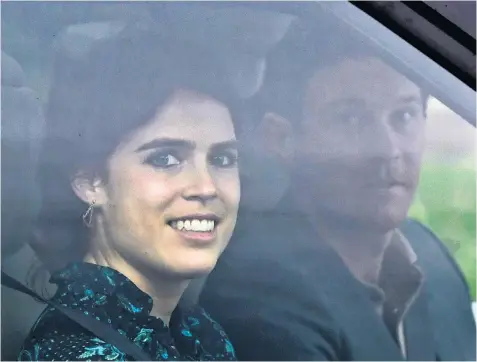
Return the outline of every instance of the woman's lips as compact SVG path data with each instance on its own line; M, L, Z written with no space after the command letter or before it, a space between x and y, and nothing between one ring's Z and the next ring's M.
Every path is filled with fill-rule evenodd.
M180 236L188 241L194 242L197 243L209 243L215 240L216 238L216 234L215 230L211 232L207 232L187 231L174 229Z
M196 216L174 219L167 224L183 238L189 241L203 243L209 243L216 239L216 229L219 223L218 219L215 217L200 216L194 215Z

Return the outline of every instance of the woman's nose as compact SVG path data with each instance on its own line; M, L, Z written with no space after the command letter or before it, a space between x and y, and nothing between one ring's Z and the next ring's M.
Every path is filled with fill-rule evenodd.
M190 181L184 191L183 195L186 200L195 200L199 201L203 203L208 201L217 197L217 188L214 180L210 173L207 169L203 170L199 170L195 167L190 173Z

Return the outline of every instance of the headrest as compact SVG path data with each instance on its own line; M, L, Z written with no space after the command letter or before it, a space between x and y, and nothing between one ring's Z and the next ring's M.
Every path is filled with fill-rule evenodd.
M25 75L21 67L18 62L8 55L2 51L1 72L1 83L2 87L8 86L17 87L22 87L25 83Z
M241 150L240 161L240 170L242 189L240 209L244 210L257 212L274 210L286 195L289 189L290 183L290 175L285 165L280 162L278 158L264 152L257 151L256 148L246 148Z
M25 76L20 66L14 59L2 52L2 92L1 96L2 106L1 122L2 130L1 134L2 148L2 205L1 209L2 221L2 258L16 252L28 241L31 230L30 226L36 217L39 207L39 197L34 179L40 142L43 135L44 121L41 102L34 91L25 86Z
M59 34L55 46L60 53L67 54L75 58L86 56L92 48L98 41L121 35L133 28L141 28L145 31L158 34L158 38L167 33L171 39L201 47L207 52L215 57L223 67L223 77L231 84L239 96L245 98L250 97L258 91L262 83L266 68L265 56L283 37L294 17L286 14L235 7L220 8L187 3L189 4L164 4L153 7L158 12L152 16L133 21L106 21L71 25Z
M250 97L258 91L263 81L266 68L266 56L275 45L281 41L295 17L292 15L250 7L232 6L223 7L217 6L206 6L188 3L184 4L177 3L163 8L160 17L166 27L179 34L183 39L208 48L219 58L226 68L226 76L234 86L238 94L244 98Z

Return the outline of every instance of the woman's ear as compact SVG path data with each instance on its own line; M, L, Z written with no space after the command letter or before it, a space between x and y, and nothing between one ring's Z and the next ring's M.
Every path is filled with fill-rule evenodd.
M100 206L105 204L107 200L107 194L104 186L104 182L99 178L83 172L78 172L75 176L71 182L71 186L73 190L77 197L87 204L90 205L94 203L95 205Z
M264 116L256 130L257 141L264 145L266 149L271 151L285 161L289 161L294 157L295 149L295 141L292 127L290 122L282 116L272 112L268 112Z

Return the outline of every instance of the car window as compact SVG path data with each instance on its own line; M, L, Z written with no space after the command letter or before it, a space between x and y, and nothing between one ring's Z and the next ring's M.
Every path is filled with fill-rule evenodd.
M475 238L475 199L474 195L475 173L475 129L450 109L436 99L432 99L430 103L425 159L415 202L410 210L410 216L414 217L430 227L446 244L453 253L465 273L475 301Z
M208 166L225 185L224 205L237 204L238 222L222 258L238 253L234 260L256 261L254 250L236 251L243 233L259 240L267 238L266 218L290 215L309 226L314 239L352 240L362 230L400 230L411 218L420 222L440 240L460 267L474 303L476 299L476 234L475 91L349 3L322 3L316 7L285 2L281 5L224 3L190 4L95 2L5 2L2 6L2 254L2 269L41 294L52 298L57 287L47 280L70 261L82 261L87 255L59 241L77 237L76 224L88 235L88 219L97 202L81 203L65 180L65 190L57 189L55 172L65 179L78 175L70 158L74 151L91 162L103 141L81 144L81 140L101 134L106 144L121 118L151 118L150 100L159 87L151 77L136 85L147 97L126 90L147 70L151 75L164 54L174 60L163 61L168 67L180 69L180 81L186 83L197 75L210 97L196 103L222 105L206 117L207 123L231 118L234 128L209 127L210 132L193 134L201 141L219 131L238 138L240 186L233 179L230 151L207 157ZM17 358L21 345L45 306L2 287L2 357ZM97 51L96 45L123 36L121 46L142 33L152 58L126 76L112 70L117 63L125 69L136 59L130 54L120 59L110 56L120 46ZM284 247L256 246L269 259L279 261L284 249L288 258L302 245L297 241ZM160 177L150 172L134 180L135 199L157 198L160 192L146 194L148 177ZM137 235L155 223L144 205L136 208L138 223L124 226L144 225ZM164 168L180 162L176 153L141 162ZM212 267L186 289L194 303ZM88 106L98 100L82 88L83 81L102 86L101 103ZM350 258L349 249L359 255L361 248L343 241L336 249L344 261ZM107 82L122 93L121 102L109 97ZM91 53L114 64L102 71ZM259 213L251 227L244 224L248 213ZM126 168L132 156L106 170ZM291 235L300 235L301 224L290 224ZM71 83L56 86L55 77L57 73ZM17 307L19 303L30 303L26 314ZM92 126L82 118L102 119ZM339 224L351 233L336 233ZM349 270L361 269L350 261ZM157 128L141 133L144 138ZM120 169L118 178L128 179ZM408 235L412 249L416 242ZM48 147L58 141L58 149ZM78 204L69 207L71 198Z

